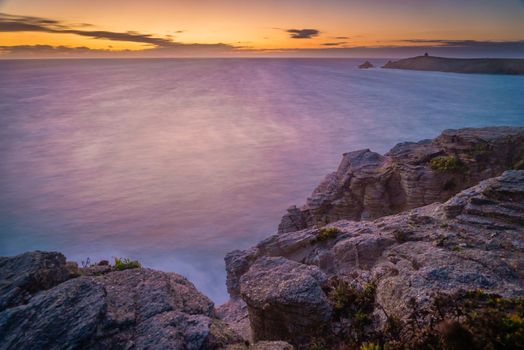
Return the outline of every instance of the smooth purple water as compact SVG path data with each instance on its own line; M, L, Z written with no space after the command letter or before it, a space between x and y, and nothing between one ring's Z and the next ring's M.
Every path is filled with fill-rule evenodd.
M197 59L193 60L108 60L0 61L0 255L11 255L34 249L62 251L71 260L96 260L118 256L139 259L145 266L185 274L205 293L219 303L226 299L223 257L227 251L245 248L274 232L281 216L289 205L302 203L324 176L335 169L343 152L363 148L384 152L398 142L433 137L443 129L495 125L524 125L524 77L417 72L375 69L366 71L355 68L361 60L291 59Z

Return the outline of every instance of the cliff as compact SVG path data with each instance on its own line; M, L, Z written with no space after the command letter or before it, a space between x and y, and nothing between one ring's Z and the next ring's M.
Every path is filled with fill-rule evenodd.
M466 73L495 74L503 74L520 75L524 74L524 59L460 59L425 56L419 56L393 62L391 61L384 65L383 68L425 71L438 71L443 72Z
M168 273L142 268L113 267L105 264L81 269L74 263L68 263L61 253L37 251L16 256L0 258L0 349L220 349L241 350L247 348L242 339L217 317L213 303L196 289L190 281L175 273ZM257 350L279 350L290 349L289 345L283 342L262 342L249 348Z
M328 175L302 207L291 206L283 217L278 229L279 232L290 232L322 225L339 220L368 220L447 200L453 195L488 178L500 175L505 169L524 168L524 128L498 127L487 128L447 130L433 140L424 140L417 142L406 142L397 145L384 155L365 149L344 154L337 171Z
M237 311L229 314L227 321L239 330L248 318L254 340L285 340L300 348L318 346L325 349L356 348L367 342L384 345L389 349L463 348L476 349L519 348L524 340L524 218L524 171L507 171L499 177L489 179L456 195L444 203L436 203L399 214L368 221L339 220L324 227L277 234L244 251L234 251L226 257L229 291L233 299L224 308ZM511 327L503 322L513 319Z
M106 262L81 268L56 252L31 252L12 257L0 257L0 349L226 349L230 350L357 349L364 345L371 349L512 349L523 348L524 335L524 128L497 127L477 129L445 130L437 139L397 145L385 155L363 150L345 154L337 171L327 176L303 208L294 208L283 218L279 232L247 250L230 252L225 258L230 301L216 309L211 301L182 276L148 269L126 262L111 266Z

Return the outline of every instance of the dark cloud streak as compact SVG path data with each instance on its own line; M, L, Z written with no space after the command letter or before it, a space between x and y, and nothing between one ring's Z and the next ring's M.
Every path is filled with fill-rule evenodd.
M43 18L24 16L19 16L0 13L0 32L23 32L23 31L52 33L61 34L74 34L95 39L103 39L115 41L135 42L153 45L157 47L168 47L180 45L169 38L156 37L152 35L129 31L130 32L118 32L104 31L84 30L76 29L58 21ZM81 26L86 27L86 23Z
M337 46L342 45L347 43L345 42L330 42L326 43L323 43L320 45L325 46Z
M294 39L310 39L319 35L320 31L316 29L289 29L285 31L289 33L291 33L290 37Z

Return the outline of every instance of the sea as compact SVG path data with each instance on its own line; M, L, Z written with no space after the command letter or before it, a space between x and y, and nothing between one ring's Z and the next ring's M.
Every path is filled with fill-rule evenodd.
M224 255L232 250L245 249L275 233L281 217L289 206L302 204L325 175L335 170L344 152L365 148L384 153L397 143L436 137L443 129L499 125L524 126L524 76L481 75L356 68L364 59L227 59L0 60L0 257L34 250L59 251L80 264L118 257L137 259L145 267L180 273L188 278L217 304L226 301ZM388 60L371 60L378 68Z

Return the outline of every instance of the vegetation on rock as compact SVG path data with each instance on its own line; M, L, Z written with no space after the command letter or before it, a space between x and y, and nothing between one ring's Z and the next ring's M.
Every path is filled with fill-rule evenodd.
M335 227L328 227L326 228L322 228L317 235L313 240L312 242L315 243L320 242L324 242L333 239L339 234L343 231Z
M467 171L467 169L463 163L455 156L438 156L431 159L429 163L431 169L443 172L448 172L463 173Z
M140 268L141 266L142 265L138 262L140 261L132 260L128 259L130 258L119 258L115 257L114 260L114 267L118 270L123 270L136 268Z

